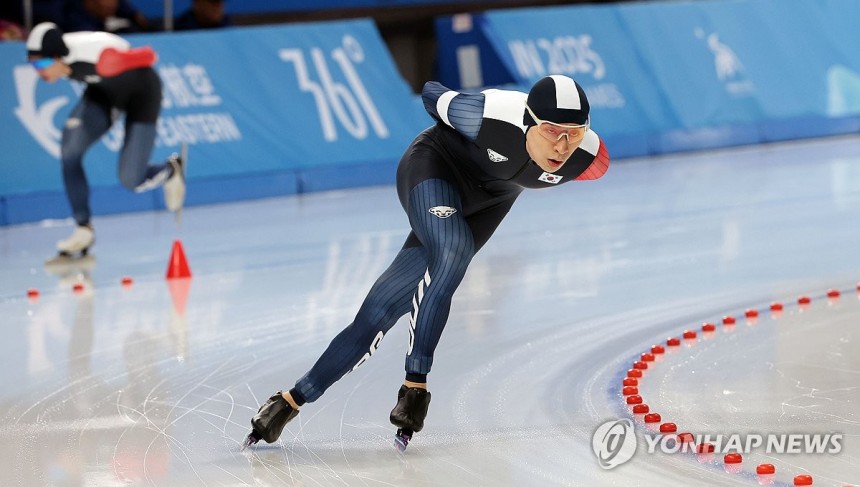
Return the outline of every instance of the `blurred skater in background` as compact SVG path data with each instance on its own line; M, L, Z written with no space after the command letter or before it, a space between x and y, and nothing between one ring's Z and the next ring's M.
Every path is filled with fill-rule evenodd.
M26 42L28 60L44 81L54 82L61 78L68 78L86 83L86 89L69 116L62 131L61 157L64 186L76 226L71 236L58 242L57 247L60 259L85 255L95 240L89 201L89 185L84 171L83 158L87 150L109 130L119 113L125 113L125 136L119 159L119 179L126 188L137 192L148 191L164 184L165 204L170 211L178 212L184 204L185 190L184 171L185 155L172 154L165 162L149 164L156 137L156 121L161 110L162 90L160 78L152 67L157 59L156 53L147 47L132 49L127 41L114 34L103 32L83 32L63 33L54 23L41 23L33 28Z
M405 380L398 390L396 404L389 419L398 429L395 439L398 449L405 449L413 433L422 430L431 398L426 386L435 350L448 319L452 298L476 252L486 243L524 189L550 188L572 181L599 179L609 167L609 154L596 133L590 129L589 103L581 86L568 76L553 75L541 79L526 93L493 89L474 94L460 93L433 81L425 84L422 95L425 108L437 123L419 134L403 155L397 171L397 192L412 230L390 267L375 282L352 323L335 337L310 370L290 390L274 393L251 420L252 430L246 441L246 447L262 439L270 443L277 440L286 424L298 414L300 406L318 399L333 383L368 360L378 347L384 336L400 317L411 311Z

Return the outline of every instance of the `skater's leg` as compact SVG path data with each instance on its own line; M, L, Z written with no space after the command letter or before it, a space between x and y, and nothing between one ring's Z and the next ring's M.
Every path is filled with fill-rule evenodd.
M408 213L413 230L427 251L428 267L414 292L410 322L410 338L405 368L407 381L426 383L426 376L432 367L433 355L447 321L453 294L461 282L468 266L475 254L475 243L472 231L463 213L460 195L450 183L440 179L429 179L411 189ZM456 212L445 211L444 208L453 208Z
M298 381L292 390L275 394L262 406L251 421L252 430L245 442L246 447L263 439L270 443L276 441L286 424L296 416L300 407L306 402L311 402L319 398L330 386L344 375L364 363L374 353L384 335L409 308L410 298L414 284L426 267L426 262L423 249L419 247L403 248L389 267L380 277L373 286L352 323L335 337L310 371Z
M132 123L127 125L123 147L120 155L119 170L119 179L125 188L139 192L148 191L167 184L176 174L178 180L183 180L182 175L178 175L176 171L181 171L181 166L185 161L180 158L178 154L174 154L164 161L154 164L149 162L156 137L156 126L151 123ZM184 193L184 181L182 181L183 189Z
M127 122L125 133L124 143L120 153L118 172L119 179L123 186L128 189L140 192L152 189L161 185L172 173L172 167L165 162L158 164L149 164L154 145L156 136L155 124L151 123Z
M137 72L138 78L139 90L127 109L125 138L120 156L119 171L119 179L126 188L139 192L147 191L164 185L166 207L175 212L183 206L185 194L184 167L186 161L177 154L173 154L166 160L156 164L149 163L156 138L156 123L161 109L161 82L157 74L151 70Z
M390 413L390 422L399 428L395 437L395 444L402 452L406 448L414 433L422 430L429 406L431 395L426 386L426 378L432 364L433 354L447 320L453 294L460 283L475 252L475 239L464 214L461 198L454 186L442 179L428 179L418 184L410 191L407 210L413 230L428 253L428 266L422 279L418 281L412 302L413 308L409 323L410 327L409 347L406 359L406 379L398 392L397 403Z
M365 362L377 348L385 333L409 310L416 283L420 278L427 266L425 250L420 247L402 248L389 267L378 279L369 292L352 323L336 336L308 373L299 380L290 394L300 407L304 402L314 402L336 381Z
M112 122L109 108L94 102L84 96L73 110L66 122L62 135L61 150L61 156L64 185L73 216L78 225L84 226L90 224L89 189L88 183L83 166L83 157L86 152L110 127Z
M426 376L432 365L433 353L438 343L447 320L451 299L473 257L487 242L509 211L517 195L462 219L460 208L461 201L453 187L443 181L429 180L415 186L409 197L408 210L415 234L430 254L428 272L415 295L410 323L414 336L410 341L410 351L406 361L406 379L403 384L409 387L426 388ZM448 206L458 211L441 220L434 218L429 210L439 206Z

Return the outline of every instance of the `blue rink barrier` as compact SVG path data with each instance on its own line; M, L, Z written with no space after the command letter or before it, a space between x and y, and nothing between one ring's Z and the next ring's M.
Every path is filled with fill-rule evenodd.
M164 96L153 160L163 159L185 142L189 143L188 204L192 205L394 182L396 163L415 135L433 122L399 73L375 26L369 19L201 32L128 36L133 45L152 45L160 56L156 67L163 81ZM68 82L43 83L26 63L23 43L0 44L0 117L4 117L0 145L6 152L0 164L0 225L69 216L62 187L59 157L61 127L79 97L80 87ZM84 157L92 192L92 207L95 215L164 208L160 191L138 195L119 186L116 160L124 132L120 122Z
M473 89L489 82L524 90L543 75L561 73L576 78L590 96L593 126L605 141L614 160L619 158L858 132L860 128L860 41L854 24L860 16L860 3L853 0L700 0L696 2L651 2L492 11L470 19L469 32L455 20L439 21L439 32L452 37L439 40L460 58L438 63L449 83ZM194 205L394 182L396 162L415 135L433 122L402 78L372 21L360 20L129 36L133 45L151 45L160 53L157 67L165 88L154 159L163 159L184 141L190 144L188 204ZM76 101L80 88L65 82L47 86L25 62L23 43L0 43L0 148L0 226L68 215L58 162L60 127ZM117 151L123 136L120 123L87 154L86 163L95 215L163 208L160 191L141 195L120 188L116 174Z
M857 132L860 125L860 53L856 22L860 15L860 3L852 0L703 0L694 2L640 2L593 6L578 6L490 11L475 21L518 87L525 89L545 74L564 73L576 78L590 96L593 124L615 158ZM450 60L438 64L448 70L443 76L457 80L457 64ZM448 45L458 41L450 29L438 29ZM482 41L462 40L482 47Z

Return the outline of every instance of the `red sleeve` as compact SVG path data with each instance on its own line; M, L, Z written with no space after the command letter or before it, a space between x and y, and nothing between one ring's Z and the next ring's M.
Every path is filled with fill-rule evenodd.
M134 48L126 51L120 51L114 48L108 48L103 50L96 65L96 72L99 76L106 77L116 76L130 70L145 67L150 67L154 65L157 60L157 55L153 49L148 46L138 48Z
M604 175L608 169L610 162L610 156L601 138L597 154L592 162L584 172L578 176L575 180L593 180L598 179Z

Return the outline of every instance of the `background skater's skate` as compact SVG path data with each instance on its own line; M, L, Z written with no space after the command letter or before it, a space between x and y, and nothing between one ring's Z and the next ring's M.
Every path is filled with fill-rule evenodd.
M401 453L405 450L414 433L422 431L432 395L425 388L415 387L409 387L402 385L398 392L398 400L390 415L390 420L392 424L398 427L395 437L395 446Z
M286 424L298 415L299 410L291 405L283 396L280 390L269 398L259 409L257 413L251 420L252 430L243 443L243 450L248 447L255 444L260 440L264 440L268 443L273 443L278 439Z
M47 267L66 264L87 257L89 250L95 242L94 232L91 226L87 225L78 225L68 238L58 241L57 246L58 255L45 261L45 266Z
M89 254L84 256L73 257L57 256L45 262L44 268L47 273L57 278L60 287L67 289L78 283L84 284L86 288L93 289L91 275L95 268L96 264L95 255Z
M187 166L188 156L188 148L187 143L182 143L180 153L171 155L168 160L173 169L173 173L169 179L164 183L163 190L165 201L165 205L169 211L174 212L177 226L181 225L181 213L184 206L186 187L185 175Z

